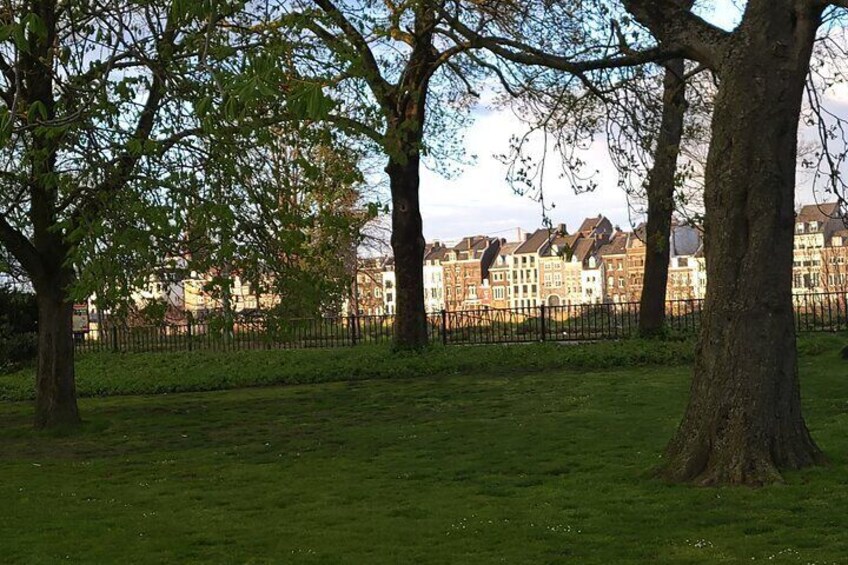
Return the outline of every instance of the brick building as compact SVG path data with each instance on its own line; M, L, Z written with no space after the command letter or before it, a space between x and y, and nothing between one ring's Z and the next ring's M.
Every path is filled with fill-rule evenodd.
M624 303L629 301L626 251L631 234L617 230L608 242L601 247L598 253L605 266L605 296L607 301L615 303Z
M452 310L471 309L490 305L492 300L491 290L488 285L489 269L497 254L501 243L500 239L483 236L470 236L464 238L456 245L446 252L445 258L442 262L444 285L445 309Z

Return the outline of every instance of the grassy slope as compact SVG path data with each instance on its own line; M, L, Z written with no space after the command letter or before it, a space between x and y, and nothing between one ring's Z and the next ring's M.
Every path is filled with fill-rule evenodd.
M684 407L688 368L638 368L516 376L479 374L159 396L83 400L82 408L90 421L83 432L66 438L35 435L29 428L29 403L5 403L0 414L0 543L3 562L144 562L473 563L639 563L701 563L769 560L780 563L844 563L848 550L843 511L848 503L848 366L829 351L800 359L807 419L816 438L833 460L831 467L790 474L786 484L762 489L701 489L666 485L645 475L654 466Z

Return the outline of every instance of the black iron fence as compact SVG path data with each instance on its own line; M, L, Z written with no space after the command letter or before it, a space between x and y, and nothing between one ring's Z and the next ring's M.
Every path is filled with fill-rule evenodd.
M362 315L305 319L236 321L226 325L219 320L152 326L105 325L101 328L75 335L77 351L105 351L128 352L212 350L289 349L338 347L391 342L394 315ZM635 337L639 321L639 303L604 303L587 305L540 306L506 309L484 308L458 311L446 311L428 315L428 334L431 342L446 345L493 344L550 341L592 341ZM794 295L796 330L800 332L848 330L848 293ZM667 325L670 331L682 334L695 334L700 324L703 300L670 300L666 305Z

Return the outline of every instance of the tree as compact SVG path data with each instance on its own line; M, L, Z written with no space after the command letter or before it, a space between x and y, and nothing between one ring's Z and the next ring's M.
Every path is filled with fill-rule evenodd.
M455 41L444 25L444 11L455 6L450 2L417 0L407 2L375 1L335 3L330 0L302 0L284 9L296 35L298 69L311 81L325 84L327 94L335 103L335 108L327 113L325 120L348 132L369 139L385 157L391 195L392 233L391 238L397 281L397 312L395 318L395 346L402 348L418 348L427 344L427 325L423 294L423 255L425 246L419 202L419 169L423 158L459 154L451 134L462 119L463 109L475 94L471 85L475 75L470 69L466 42ZM447 145L447 151L439 152L440 144Z
M114 243L103 234L120 234L122 225L145 226L131 243L138 249L154 249L178 230L169 196L179 190L181 179L189 172L179 150L190 150L192 140L202 132L195 119L194 104L199 103L212 80L201 62L221 56L215 30L232 12L222 3L195 3L176 0L93 2L59 2L55 0L9 0L0 7L0 149L4 160L0 180L0 242L25 272L36 292L39 313L35 425L40 428L76 426L80 421L75 392L72 331L73 296L85 279L85 252L95 248L94 241Z
M680 57L666 63L663 84L662 118L654 152L653 164L648 176L646 188L648 210L645 231L645 264L639 314L639 333L643 336L656 335L663 330L665 323L665 308L670 252L671 223L675 207L674 195L677 182L677 161L684 129L684 118L686 110L685 79L685 61Z
M628 36L640 38L615 21L613 34L599 33L598 15L611 12L602 4L588 3L575 12L571 7L563 9L564 14L552 15L556 8L519 8L511 3L504 3L491 23L495 30L482 27L475 30L458 21L452 22L458 32L473 41L475 47L484 46L503 60L528 66L529 70L514 70L521 84L507 86L507 90L530 102L532 126L556 137L555 144L576 189L580 190L580 175L585 164L573 151L585 140L593 141L597 130L606 132L611 159L621 175L620 183L631 198L643 195L647 203L647 223L644 230L646 257L640 304L639 331L644 336L656 335L664 328L672 215L675 210L675 194L684 176L677 163L684 135L684 125L687 109L686 84L703 69L695 68L688 73L684 58L669 58L660 65L626 66L648 60L633 56L635 46ZM510 160L521 163L514 176L523 184L539 176L528 172L534 159L523 151L527 136L515 142ZM556 26L565 26L565 40L555 44L540 35ZM540 81L538 67L560 72L551 79ZM499 28L510 34L502 38L493 32ZM594 26L581 24L583 19L594 20ZM588 182L586 190L594 189L594 183ZM654 53L658 61L667 57ZM540 167L544 167L544 155Z
M657 43L646 48L613 53L591 61L598 50L586 49L584 57L558 56L506 40L496 47L510 49L513 60L533 65L545 64L572 73L677 59L690 59L714 73L718 82L711 125L709 153L705 171L705 252L709 282L689 401L683 421L668 447L661 473L669 479L707 484L760 484L780 479L780 469L796 469L824 462L824 457L810 436L801 412L791 293L795 174L799 117L814 44L827 7L846 8L848 3L813 0L748 0L741 23L733 31L720 30L690 11L691 3L679 0L624 0L620 3L589 3L609 15L623 8L655 37ZM840 176L831 166L831 176Z
M292 120L267 128L226 136L213 142L203 166L203 173L192 197L194 203L186 206L190 236L186 242L189 270L216 274L205 287L223 304L225 318L232 318L230 289L236 277L249 284L258 309L263 301L258 296L269 294L276 298L274 313L287 318L314 316L338 303L349 285L348 254L355 250L362 237L363 226L376 214L378 206L366 200L362 190L361 156L357 148L343 144L339 135L326 129Z
M709 67L719 78L705 180L705 249L708 285L689 403L681 425L668 447L662 473L670 479L708 484L728 483L759 484L780 479L780 469L796 469L823 462L824 457L812 439L801 413L791 292L795 177L798 125L813 47L827 2L749 0L742 22L730 33L710 25L673 0L658 2L623 0L628 11L652 32L661 46Z

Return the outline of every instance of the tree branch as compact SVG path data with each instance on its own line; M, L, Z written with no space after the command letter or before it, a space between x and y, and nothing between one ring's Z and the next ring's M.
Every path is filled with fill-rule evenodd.
M716 71L720 65L724 51L733 35L712 25L691 12L692 0L623 0L623 4L639 23L646 27L666 49L680 53L689 59L697 61Z
M518 41L506 38L484 36L471 29L455 18L444 14L445 20L459 33L468 39L474 47L486 49L498 56L516 63L553 69L575 74L581 74L592 71L636 66L648 63L659 62L679 57L681 53L667 47L660 46L642 51L591 60L576 61L570 58L555 55Z
M38 253L36 249L25 235L11 225L3 214L0 212L0 242L15 258L28 273L32 276L38 276L42 268Z
M343 116L331 114L325 117L328 122L336 124L343 128L358 134L363 135L382 145L385 141L385 136L366 124L347 116Z
M395 107L394 87L383 77L375 57L369 46L367 41L355 27L335 5L329 0L313 0L343 32L348 41L360 56L364 72L363 77L384 109Z

